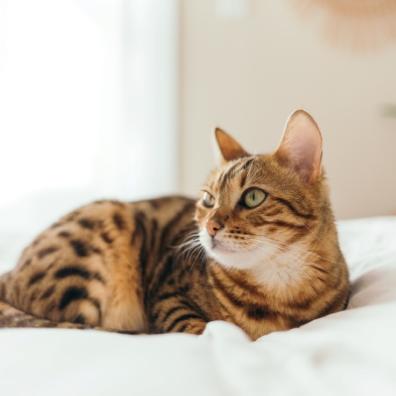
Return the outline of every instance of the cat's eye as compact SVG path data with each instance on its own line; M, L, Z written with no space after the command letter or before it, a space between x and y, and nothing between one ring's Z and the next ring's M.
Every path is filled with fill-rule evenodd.
M205 190L202 199L203 206L204 206L207 208L211 208L213 207L215 203L215 199L211 194L206 191Z
M240 203L245 207L251 209L257 207L262 203L263 203L267 196L267 193L262 190L258 188L250 188L243 193Z

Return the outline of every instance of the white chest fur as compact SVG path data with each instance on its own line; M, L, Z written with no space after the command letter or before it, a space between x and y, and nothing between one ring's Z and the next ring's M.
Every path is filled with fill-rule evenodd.
M265 259L261 262L254 265L250 270L254 277L257 283L265 285L268 288L280 291L285 289L289 289L301 283L304 279L308 277L306 261L308 257L308 253L303 253L298 249L291 249L284 252L278 252Z

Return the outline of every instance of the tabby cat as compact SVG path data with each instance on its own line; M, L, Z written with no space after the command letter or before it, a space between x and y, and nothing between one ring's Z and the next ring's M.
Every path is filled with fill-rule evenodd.
M344 309L347 303L349 290L348 271L339 246L327 188L321 164L322 138L317 124L307 112L298 109L289 119L280 145L275 153L268 155L251 155L229 135L216 128L216 138L222 157L222 164L210 174L198 201L176 196L135 202L99 201L83 207L65 216L36 238L23 252L16 268L0 277L0 327L92 327L125 332L150 333L181 332L201 334L209 321L224 320L237 324L253 339L277 330L290 329L322 316Z

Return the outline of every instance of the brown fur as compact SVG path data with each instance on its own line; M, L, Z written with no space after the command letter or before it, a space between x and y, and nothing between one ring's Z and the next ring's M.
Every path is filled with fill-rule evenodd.
M85 206L64 217L36 238L23 252L16 268L0 278L0 298L6 303L0 303L0 327L74 327L94 327L117 331L154 333L175 332L201 333L207 322L220 319L236 323L254 339L272 331L292 328L345 307L349 288L347 268L339 246L323 172L308 183L303 181L296 170L274 155L238 155L238 145L231 144L232 152L220 167L212 172L204 188L217 199L214 208L205 207L201 199L196 202L185 197L168 197L131 203L100 201ZM211 220L221 225L222 241L248 254L254 247L263 252L263 262L253 269L243 264L232 266L218 262L199 244L198 233L204 231ZM251 186L262 188L267 194L265 202L255 209L244 209L239 202L244 191ZM223 143L227 145L227 137L222 136Z

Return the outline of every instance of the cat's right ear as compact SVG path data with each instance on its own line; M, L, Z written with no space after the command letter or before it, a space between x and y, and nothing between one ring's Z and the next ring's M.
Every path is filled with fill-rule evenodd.
M275 155L279 162L294 169L304 182L313 183L318 179L321 173L322 145L322 138L320 130L316 122L309 113L301 109L296 111L289 117L281 143Z
M215 133L216 141L221 154L222 160L224 162L231 161L242 157L249 156L249 155L246 151L233 137L223 130L219 128L215 128Z

